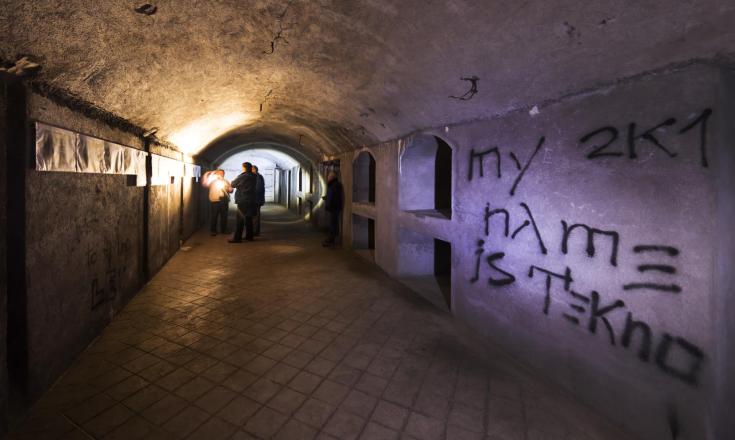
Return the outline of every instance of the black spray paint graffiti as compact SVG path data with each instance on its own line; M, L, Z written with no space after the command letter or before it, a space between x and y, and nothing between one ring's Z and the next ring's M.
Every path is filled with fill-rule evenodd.
M604 325L611 346L616 346L616 332L607 316L613 312L626 310L624 301L619 299L604 304L599 293L593 290L588 297L575 291L570 288L573 281L570 268L566 268L563 274L536 266L531 266L527 276L532 279L538 271L545 276L545 293L544 314L549 315L554 278L564 281L562 289L570 298L569 306L573 313L562 313L562 317L572 324L577 326L584 324L589 333L596 334L599 321ZM684 338L663 333L655 346L654 363L663 372L692 386L697 386L706 355L701 349ZM639 343L637 353L639 359L644 362L649 362L654 345L653 332L647 323L635 320L631 312L627 311L625 324L619 344L626 349L630 348L637 334Z
M667 118L653 127L641 130L635 122L629 123L625 130L626 134L625 145L615 149L619 136L620 130L612 125L596 129L580 137L579 142L579 147L588 147L591 143L592 151L587 155L587 159L595 159L607 157L621 157L625 155L630 159L638 159L638 151L645 146L651 146L662 152L671 159L677 157L678 153L665 146L662 137L670 133L667 128L672 127L678 123L677 118ZM707 130L709 118L713 114L710 108L704 110L692 122L675 132L676 135L682 135L699 126L699 153L701 166L707 168L709 164L707 153Z
M603 328L611 346L619 345L626 349L631 349L637 339L637 355L640 360L648 363L652 361L663 372L690 385L697 385L705 357L701 349L683 338L664 333L656 342L649 324L635 319L622 299L605 300L598 291L593 290L587 295L571 289L573 284L572 269L568 267L558 272L531 264L527 273L529 280L541 276L544 280L544 299L542 313L549 316L555 289L561 285L570 310L561 313L562 318L573 325L585 328L592 334L596 334L598 328ZM476 241L474 272L469 281L474 284L486 277L488 286L502 288L518 281L513 270L502 263L507 253L498 250L486 249L491 243L487 238L509 238L514 241L517 235L525 229L533 230L541 256L547 256L548 252L538 226L529 206L525 203L519 204L526 219L514 229L511 212L504 208L492 208L488 202L484 209L484 238ZM604 230L580 223L571 224L561 220L560 254L566 255L574 249L570 244L581 237L584 243L583 252L588 258L604 258L605 263L612 267L618 267L618 252L621 240L618 231ZM633 247L632 255L662 255L667 258L674 258L680 254L679 250L671 246L654 244L641 244ZM672 276L677 269L670 265L646 262L637 266L638 273L654 272ZM669 286L645 282L626 284L627 290L646 289L672 291ZM614 327L610 317L621 313L626 313L624 329L619 333ZM603 242L609 246L609 254L601 255L597 247ZM577 230L584 234L573 234Z
M515 276L499 267L495 263L505 257L505 253L501 252L496 252L486 256L486 261L489 267L498 273L505 276L502 278L494 278L491 276L488 277L488 284L494 286L503 286L514 283L516 279ZM484 253L484 248L485 240L477 240L477 249L475 252L476 257L475 274L470 280L473 284L479 280L480 274L481 259Z
M605 231L582 224L576 224L569 226L563 219L561 222L563 231L561 243L561 251L564 255L568 253L568 241L575 228L580 228L587 232L586 249L587 255L591 258L595 256L595 235L601 235L606 236L611 238L611 243L610 264L613 266L617 266L617 257L619 242L619 234L614 231Z
M498 179L502 178L501 159L502 156L499 147L493 147L486 150L477 152L473 149L470 150L468 178L468 181L473 181L474 177L475 163L477 163L480 178L484 177L484 162L485 156L494 155L496 164L496 175ZM514 196L519 185L529 168L532 162L545 143L546 138L542 136L539 140L535 148L526 162L523 166L513 151L509 152L509 157L514 161L518 173L515 178L509 192L510 196Z
M623 285L623 290L640 290L644 289L672 293L680 293L682 290L680 286L676 284L664 284L653 282L645 281L643 282L633 282ZM634 246L633 250L634 254L651 253L658 255L663 254L664 257L670 259L679 256L679 250L674 247L663 245L642 244ZM653 272L674 276L677 272L676 267L666 264L658 264L658 262L653 264L642 264L637 266L637 270L642 273Z
M474 95L478 93L478 87L479 77L475 76L471 76L469 77L463 77L459 78L463 81L467 81L470 82L470 89L462 95L458 96L450 95L450 98L459 100L464 101L472 99Z
M580 147L593 149L587 155L587 159L596 159L608 157L621 157L626 155L630 159L637 159L639 150L647 146L654 148L670 158L677 158L679 153L666 146L664 136L672 134L666 129L673 128L679 121L675 118L667 118L652 127L640 128L636 122L629 123L625 129L625 145L615 148L619 139L621 130L613 126L607 126L595 129L580 137L578 143ZM494 146L478 151L473 148L469 151L468 171L467 178L469 182L485 177L485 163L489 160L494 160L495 166L495 177L500 180L503 176L502 159L504 155L500 147ZM698 141L699 147L700 165L706 168L710 166L707 153L708 123L713 111L708 107L689 123L676 131L674 135L678 136L683 135L698 128L699 137ZM509 192L510 196L514 196L521 182L527 173L531 164L545 143L547 137L541 136L536 146L524 164L513 151L509 151L507 155L512 161L516 174Z
M535 220L531 211L527 204L522 202L519 206L523 209L527 217L520 226L515 229L511 235L511 239L515 239L518 234L530 225L532 228L539 245L540 252L543 254L547 254L548 250L545 245ZM485 229L485 237L489 236L490 230L490 221L492 217L499 214L503 215L504 225L504 236L508 238L509 232L510 213L505 209L491 209L489 203L485 207L484 217Z

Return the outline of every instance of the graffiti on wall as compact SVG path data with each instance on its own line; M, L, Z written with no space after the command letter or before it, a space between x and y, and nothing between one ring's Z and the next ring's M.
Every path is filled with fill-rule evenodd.
M540 312L547 316L552 314L552 304L565 303L569 309L555 311L568 323L586 330L592 334L603 331L611 346L619 345L626 349L634 350L641 361L654 363L661 371L691 385L696 385L705 359L703 351L685 338L664 332L657 336L651 325L635 318L623 299L606 300L599 291L582 292L575 290L573 269L569 267L555 268L532 265L518 269L502 264L506 254L493 248L492 243L496 243L501 236L515 240L521 233L528 233L538 245L538 252L545 256L562 255L577 253L586 257L599 259L606 264L616 268L620 263L619 258L621 238L617 231L604 229L596 226L559 220L558 241L551 242L549 232L540 230L528 204L520 202L518 221L504 208L492 208L488 203L484 210L483 238L476 240L475 259L471 276L469 281L474 284L482 282L494 287L502 287L516 283L519 277L525 276L534 280L540 280L539 295L543 300L539 305ZM637 271L643 279L627 280L620 287L623 291L636 290L681 294L682 288L676 284L661 284L644 279L647 273L653 271L675 276L676 268L668 264L650 263L646 261L636 265ZM627 256L636 256L649 253L658 254L665 258L676 258L680 253L674 246L642 244L633 246ZM609 318L615 314L619 314L625 318L625 326L616 329Z
M625 128L606 126L591 130L578 137L578 146L581 153L590 160L614 157L634 160L639 158L639 152L645 148L653 148L654 152L663 154L669 158L678 158L680 153L666 144L674 138L696 133L695 145L700 165L705 168L709 167L707 146L708 136L708 123L713 113L713 109L707 108L699 112L694 120L681 122L683 120L672 117L665 118L659 124L645 128L634 122L629 123ZM503 178L502 166L503 157L507 157L514 166L514 179L508 195L514 196L518 187L547 140L542 135L528 158L519 158L511 148L505 149L499 146L493 146L479 151L472 148L469 154L469 162L467 179L470 183L475 180L493 176L497 179ZM626 135L621 139L621 131ZM488 168L488 174L486 175L486 164Z
M618 297L610 291L644 295L685 295L677 279L682 250L677 244L641 241L629 246L619 231L602 224L588 224L567 218L560 218L539 222L539 214L530 203L513 198L531 168L542 165L534 162L547 139L542 135L526 157L518 157L513 151L496 146L482 150L470 149L467 177L469 182L485 179L499 180L504 176L501 161L508 159L511 165L512 182L507 189L508 201L504 206L485 205L481 212L480 238L476 238L469 281L473 285L500 288L513 285L523 279L538 292L539 310L542 315L557 317L568 324L594 335L603 334L600 340L633 354L640 361L652 365L664 374L691 386L698 386L706 359L704 351L684 336L661 330L637 316L624 297ZM659 123L647 128L633 122L623 128L611 126L594 129L578 137L577 151L587 160L606 158L636 159L645 147L667 159L681 157L674 144L693 149L698 167L708 168L707 139L708 122L713 112L708 108L693 115L685 122L673 117L665 118ZM574 279L587 272L575 273L575 268L553 262L556 257L561 258L567 255L578 255L613 269L632 264L633 279L622 279L619 286L607 286L603 289L580 289ZM519 263L507 255L519 238L523 238L527 250L529 242L543 263ZM672 137L684 136L696 133L685 142L673 142ZM507 244L501 248L497 244L503 241Z

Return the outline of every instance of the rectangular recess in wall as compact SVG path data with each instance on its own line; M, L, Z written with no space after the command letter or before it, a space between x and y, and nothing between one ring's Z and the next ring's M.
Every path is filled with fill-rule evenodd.
M398 247L398 279L404 284L440 309L449 311L451 307L451 266L452 256L451 243L411 229L401 228L399 232Z
M434 241L434 276L446 303L447 307L451 309L451 243L435 238Z
M357 253L370 261L375 261L375 222L373 219L355 214L352 214L352 248Z

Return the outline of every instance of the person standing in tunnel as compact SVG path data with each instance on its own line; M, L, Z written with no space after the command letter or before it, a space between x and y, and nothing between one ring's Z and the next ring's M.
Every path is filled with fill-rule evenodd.
M238 243L242 242L243 227L245 230L245 241L253 241L253 218L257 212L257 199L256 194L257 178L252 169L252 165L249 161L242 164L243 172L231 182L231 186L237 190L235 194L235 200L238 208L237 213L236 231L232 239L228 240L231 243Z
M219 218L220 233L224 234L227 233L227 221L229 204L230 198L229 194L233 192L232 186L225 178L225 173L223 169L219 169L206 175L204 181L209 187L210 215L210 228L212 237L217 235L217 224Z
M252 169L257 178L256 187L257 211L254 221L254 236L259 236L261 228L261 208L265 203L265 181L263 176L258 173L258 166L253 165Z
M340 229L340 218L343 207L343 191L342 184L338 181L337 174L333 171L329 171L327 178L328 184L326 197L324 197L325 203L325 209L329 215L329 237L323 242L323 246L327 247L335 245Z

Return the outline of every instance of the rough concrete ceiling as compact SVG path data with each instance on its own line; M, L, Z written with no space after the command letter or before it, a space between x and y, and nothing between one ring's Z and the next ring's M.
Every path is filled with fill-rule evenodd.
M39 79L72 93L144 127L159 127L158 135L193 151L217 136L232 130L244 142L274 138L301 147L314 157L400 136L418 129L491 116L658 67L695 58L729 56L735 49L735 2L731 0L641 0L548 1L488 0L218 0L149 0L158 10L151 16L133 10L142 4L128 1L36 0L32 1L0 0L0 54L6 61L27 53L44 65ZM466 102L448 97L468 91L470 83L459 78L479 76L478 93ZM271 41L281 31L271 55Z

